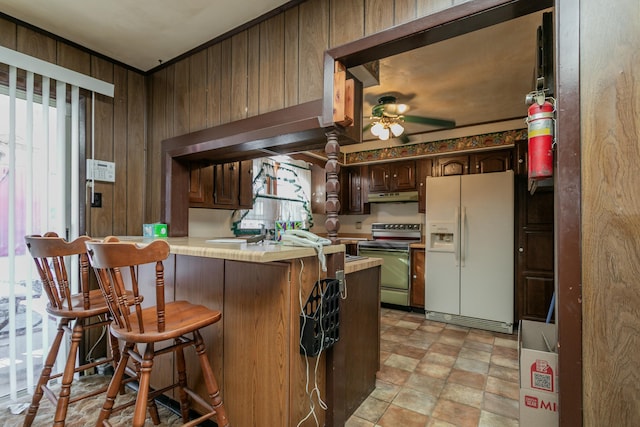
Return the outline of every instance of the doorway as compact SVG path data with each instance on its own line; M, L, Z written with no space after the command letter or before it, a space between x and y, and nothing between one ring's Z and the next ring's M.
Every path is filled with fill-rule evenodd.
M555 269L557 320L559 341L565 343L559 356L559 372L563 385L560 389L559 398L561 404L560 425L582 425L581 312L579 289L581 271L580 254L580 172L579 115L580 111L578 89L579 76L578 57L573 53L578 51L579 39L577 11L571 11L568 5L563 8L564 16L558 11L559 1L529 2L525 0L511 1L496 1L471 1L345 45L328 50L325 55L323 122L325 126L332 126L333 98L325 94L333 94L333 73L337 62L348 68L364 64L489 26L550 7L555 7L557 17L554 29L556 40L556 98L562 99L563 111L557 114L557 141L563 140L557 149L557 172L554 183L555 193L554 227L557 231L554 243L556 250L554 258ZM557 29L562 26L562 35Z

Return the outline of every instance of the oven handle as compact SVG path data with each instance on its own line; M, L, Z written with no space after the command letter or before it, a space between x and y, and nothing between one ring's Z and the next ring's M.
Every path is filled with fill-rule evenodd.
M410 253L408 249L401 249L387 248L375 247L365 246L361 246L360 245L359 250L363 251L384 252L396 252L406 254Z

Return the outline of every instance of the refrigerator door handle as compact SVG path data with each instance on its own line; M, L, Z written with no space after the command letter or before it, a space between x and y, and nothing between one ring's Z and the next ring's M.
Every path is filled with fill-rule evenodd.
M460 230L460 259L461 267L465 267L465 257L466 259L465 250L465 245L466 223L466 207L462 207L462 214Z
M454 244L454 250L455 266L458 267L459 265L460 255L459 251L460 247L459 242L459 236L454 236L453 242ZM460 216L459 207L457 207L456 206L454 216L455 214L455 219L456 223L455 232L457 235L460 231Z

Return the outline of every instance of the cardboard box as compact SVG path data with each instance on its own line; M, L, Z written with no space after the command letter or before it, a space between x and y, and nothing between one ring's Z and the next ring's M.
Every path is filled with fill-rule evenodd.
M152 238L161 237L167 237L167 225L160 223L153 223L151 224L143 224L143 237L154 237Z
M557 393L557 332L556 325L539 322L523 320L520 325L519 334L520 387L541 391Z
M520 388L520 408L519 427L557 427L559 424L558 407L558 397L557 393L541 392L531 389Z
M549 324L538 322L523 320L520 324L518 335L519 346L520 376L520 427L554 427L559 425L558 408L558 397L557 366L558 362L557 349L557 329L555 324Z

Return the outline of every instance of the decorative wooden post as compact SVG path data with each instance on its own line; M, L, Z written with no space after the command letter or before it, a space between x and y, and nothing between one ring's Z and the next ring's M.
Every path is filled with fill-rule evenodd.
M327 216L325 223L325 227L327 231L327 237L334 243L336 242L338 233L340 226L338 215L340 208L339 194L340 190L339 174L340 166L338 162L340 151L340 146L338 142L338 133L334 130L327 133L327 142L325 146L325 152L327 156L327 160L325 168L326 174L326 199L325 208Z

